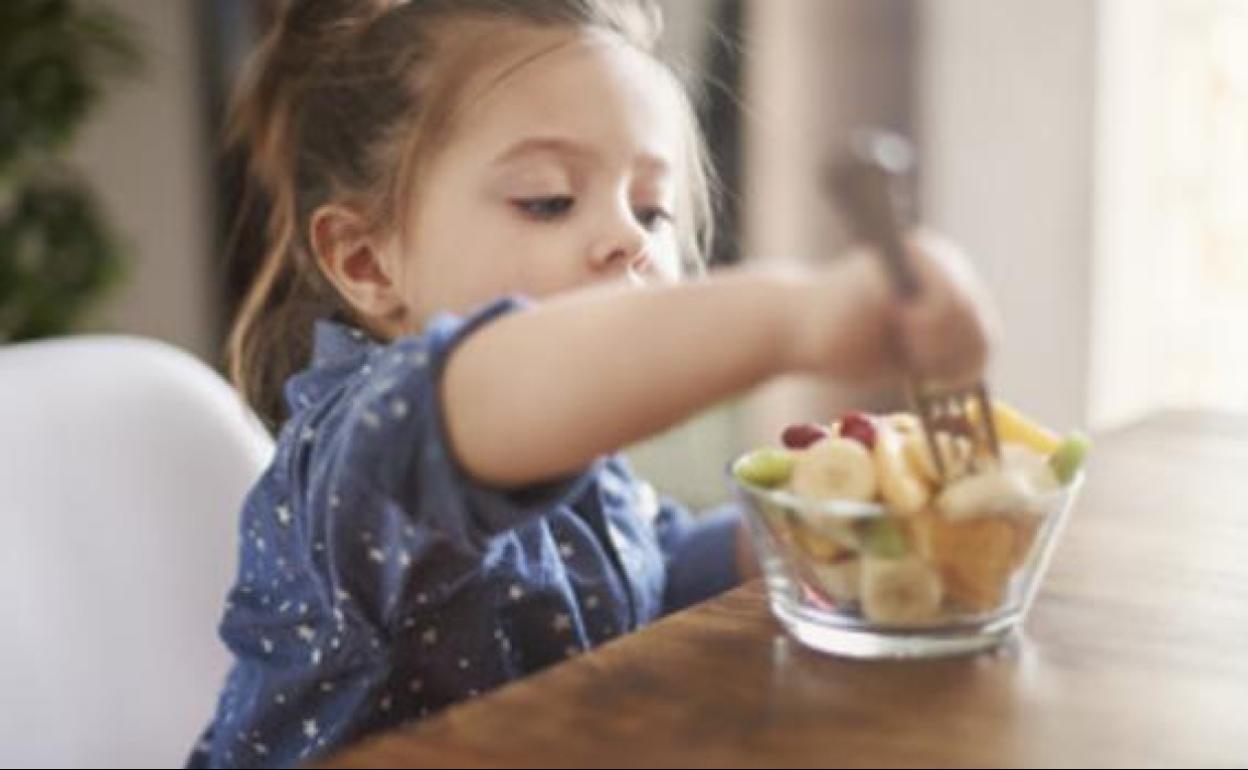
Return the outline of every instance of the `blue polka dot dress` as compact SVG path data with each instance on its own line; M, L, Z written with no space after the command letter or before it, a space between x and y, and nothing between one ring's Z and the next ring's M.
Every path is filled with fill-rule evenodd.
M438 392L441 370L453 348L479 327L509 312L524 312L525 300L505 297L465 316L439 315L420 333L383 345L344 323L317 322L312 365L287 382L285 393L291 416L281 430L274 461L248 495L241 515L238 576L226 602L220 633L235 658L212 720L188 759L191 767L266 767L299 764L378 730L426 715L587 650L671 611L728 588L737 581L733 553L738 514L730 508L696 519L635 477L621 456L604 456L573 476L513 491L490 488L468 477L449 452Z

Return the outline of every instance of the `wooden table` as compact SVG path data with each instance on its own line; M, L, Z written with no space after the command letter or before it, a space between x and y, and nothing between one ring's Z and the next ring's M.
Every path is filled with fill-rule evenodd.
M1087 483L1020 641L987 655L930 661L871 663L836 659L808 651L786 637L768 613L760 584L751 584L581 657L421 723L371 740L332 758L325 766L733 766L932 765L982 766L1161 765L1248 765L1248 419L1171 413L1099 439Z

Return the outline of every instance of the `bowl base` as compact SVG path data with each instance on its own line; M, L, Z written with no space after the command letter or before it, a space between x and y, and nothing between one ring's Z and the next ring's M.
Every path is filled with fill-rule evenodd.
M1018 614L995 618L989 622L971 625L939 626L920 628L904 628L854 627L814 609L794 603L785 595L772 593L770 600L772 613L793 637L809 648L838 656L859 659L895 659L940 657L970 654L995 648L1016 634L1019 624Z

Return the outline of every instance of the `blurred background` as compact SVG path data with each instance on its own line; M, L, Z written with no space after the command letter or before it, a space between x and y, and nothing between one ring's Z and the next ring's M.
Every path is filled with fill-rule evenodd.
M820 186L820 165L857 126L883 126L910 136L918 147L917 206L924 221L960 242L986 278L1002 311L1006 335L989 372L995 393L1056 428L1111 429L1162 409L1248 410L1248 2L1224 0L667 0L664 51L695 91L725 186L715 270L741 262L830 260L848 241ZM218 152L224 107L240 64L274 11L267 0L13 0L0 4L0 354L26 340L85 333L120 333L165 341L218 368L230 317L251 269L248 247L226 248L239 190L238 165ZM696 507L723 500L725 461L751 445L773 440L788 420L827 420L849 406L894 405L896 393L851 391L826 383L797 379L771 382L629 452L644 476ZM185 725L206 718L213 686L199 682L184 686L200 709ZM5 534L4 564L39 557ZM212 523L225 550L236 507L230 501L227 520ZM3 581L30 607L20 577ZM56 755L16 753L7 759L36 762ZM26 450L8 441L7 467ZM58 418L51 401L39 413ZM219 597L223 582L201 595Z
M742 260L828 260L846 244L842 227L819 188L819 165L855 126L882 125L912 136L920 151L918 205L922 219L961 242L986 277L1002 310L1007 335L991 370L996 393L1056 427L1110 427L1167 406L1248 409L1248 51L1248 6L1234 0L768 0L668 0L665 51L699 96L726 188L718 266ZM23 303L17 270L0 271L0 334L7 338L73 331L121 332L164 339L217 366L233 305L249 273L246 248L228 257L226 236L238 190L237 170L217 149L224 105L240 63L273 11L266 0L108 0L84 5L111 10L134 42L142 63L105 79L61 155L95 197L99 217L114 241L116 261L63 328L22 328L12 308ZM785 419L828 418L848 404L888 404L890 393L849 393L820 382L776 382L633 453L664 487L701 505L721 496L721 463L742 447L767 439ZM10 238L0 256L12 266L21 256ZM45 305L61 300L45 291Z

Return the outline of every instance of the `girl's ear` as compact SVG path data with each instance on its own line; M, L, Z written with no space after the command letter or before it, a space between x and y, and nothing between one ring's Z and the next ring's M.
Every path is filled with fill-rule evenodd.
M338 205L324 205L313 214L310 224L310 241L314 257L322 272L357 313L383 329L401 321L406 314L406 308L394 264L388 259L381 243L368 230L362 217L348 208Z

